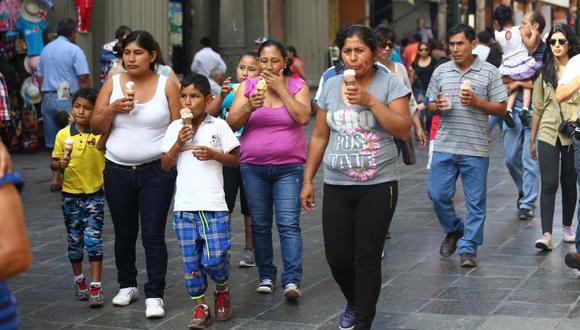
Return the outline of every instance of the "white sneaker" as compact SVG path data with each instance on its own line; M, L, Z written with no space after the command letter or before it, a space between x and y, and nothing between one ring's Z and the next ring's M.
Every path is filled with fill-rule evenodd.
M138 299L138 289L135 287L130 287L126 288L121 288L118 293L112 300L113 305L118 306L126 306L130 304L132 302Z
M574 232L570 226L564 226L563 229L564 241L567 243L575 243L576 237L575 233Z
M153 318L161 318L165 316L163 299L159 298L148 298L145 300L146 306L146 318L150 319Z
M546 233L541 237L543 238L538 239L535 243L536 248L543 250L551 250L553 249L552 238L550 233Z
M298 299L301 295L301 293L298 287L295 283L289 283L285 286L284 295L285 297L290 300L294 300Z

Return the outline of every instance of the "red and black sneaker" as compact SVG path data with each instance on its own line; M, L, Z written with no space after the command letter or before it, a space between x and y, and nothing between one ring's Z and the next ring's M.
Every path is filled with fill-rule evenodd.
M200 304L194 307L193 316L189 328L192 329L203 329L211 325L213 321L211 317L210 311L207 305L203 304Z
M89 292L88 287L84 278L83 279L75 281L74 284L75 293L75 297L80 300L88 300L89 298Z
M103 291L101 287L93 286L91 286L89 290L89 305L91 308L95 308L102 307L104 303Z
M229 289L222 292L218 291L214 291L215 298L214 303L215 301L215 313L217 321L228 321L231 317L231 307Z

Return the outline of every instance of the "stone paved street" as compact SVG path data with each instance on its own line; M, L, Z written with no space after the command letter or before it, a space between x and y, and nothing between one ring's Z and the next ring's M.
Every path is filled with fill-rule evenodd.
M373 329L578 329L580 322L580 281L578 272L569 270L563 263L563 256L573 249L573 244L562 243L560 199L558 195L554 235L554 250L550 253L540 253L533 245L540 234L539 215L532 221L518 221L515 205L517 194L501 157L501 145L496 131L493 139L488 186L487 219L484 244L479 251L479 267L465 270L459 266L458 257L443 258L437 253L443 235L426 194L426 150L418 150L418 166L401 166L400 196L391 231L393 238L386 243L383 267L383 285ZM175 236L168 223L166 234L170 257L165 300L167 317L157 320L147 320L144 315L144 297L126 308L114 307L110 301L117 290L113 251L113 234L110 216L106 213L104 239L104 281L106 304L102 309L89 309L87 303L74 300L70 267L66 254L66 237L60 205L60 194L49 192L49 152L41 152L31 155L14 155L13 162L27 182L23 198L25 213L34 255L34 264L29 271L13 279L9 283L18 300L22 321L22 329L187 329L193 304L185 292L182 276L182 265ZM303 296L296 305L285 302L279 287L273 295L260 295L255 292L257 269L238 269L237 264L243 248L242 216L236 211L233 223L231 291L233 302L233 317L230 321L213 325L211 329L337 329L337 320L344 301L330 274L324 255L321 228L321 204L322 176L320 172L316 179L318 208L311 214L303 214L301 219L304 241L304 265ZM143 250L138 243L138 262L140 291L145 280ZM461 214L465 214L462 191L459 187L455 201ZM275 244L276 264L280 266L279 245Z

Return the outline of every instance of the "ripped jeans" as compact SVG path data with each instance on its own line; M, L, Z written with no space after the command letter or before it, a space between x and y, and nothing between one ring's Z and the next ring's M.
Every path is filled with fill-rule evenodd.
M193 299L202 298L207 289L208 276L218 285L227 284L229 277L229 250L231 245L230 236L229 211L197 211L193 212L175 211L173 215L173 228L179 242L183 263L185 284L188 292Z

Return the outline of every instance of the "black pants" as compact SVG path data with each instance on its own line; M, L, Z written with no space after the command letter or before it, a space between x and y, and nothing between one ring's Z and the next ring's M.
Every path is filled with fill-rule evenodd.
M571 226L575 210L577 194L576 187L576 178L577 176L574 165L574 151L572 146L562 146L558 138L555 147L543 141L538 141L538 158L541 177L541 194L540 203L541 211L542 233L552 233L555 199L559 184L562 188L562 208L563 212L562 217L563 226Z
M397 204L397 181L373 185L342 186L325 184L323 202L323 231L326 257L335 280L340 287L348 303L356 309L356 324L355 329L370 329L376 312L376 307L381 287L381 253L383 249L386 235Z
M163 298L167 265L167 250L165 240L165 230L167 217L175 186L175 169L168 173L161 170L159 161L141 165L135 168L119 165L107 160L104 173L105 189L106 197L113 221L115 237L115 260L118 273L118 280L120 288L137 287L136 250L136 241L141 225L141 236L145 254L148 281L144 286L146 298Z

